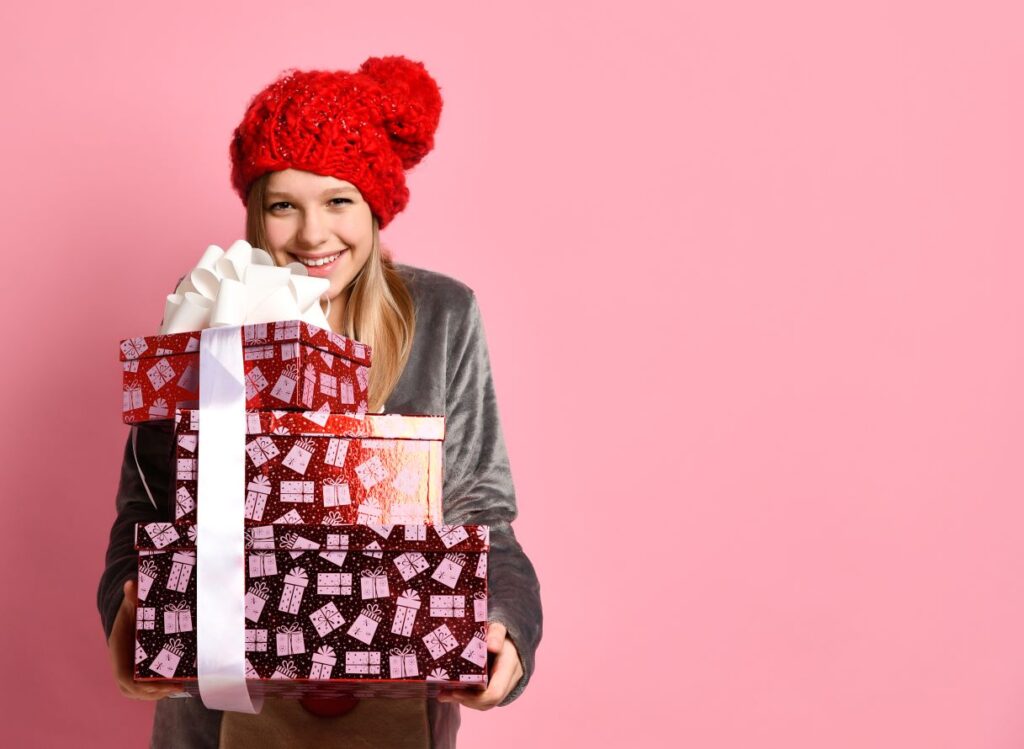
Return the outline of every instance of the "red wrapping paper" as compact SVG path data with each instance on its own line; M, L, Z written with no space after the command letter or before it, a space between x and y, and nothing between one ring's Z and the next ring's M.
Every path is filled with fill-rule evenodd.
M246 382L247 409L320 410L361 413L366 412L371 351L365 345L329 331L298 321L283 321L272 323L247 325L242 328ZM174 418L175 408L198 407L200 331L126 339L120 345L123 368L123 418L126 424Z
M345 523L442 523L442 473L444 416L345 414L321 412L248 411L245 461L246 525L287 524L317 524L328 520ZM199 410L179 410L176 425L176 522L195 522L199 497L197 489L197 454L200 437Z
M489 539L487 526L361 525L315 526L253 528L247 535L246 608L246 665L251 693L287 696L356 694L398 697L435 693L442 687L485 688L487 681L487 558ZM196 591L194 525L154 523L136 525L136 547L139 551L139 604L136 612L136 681L175 684L198 695L196 663Z

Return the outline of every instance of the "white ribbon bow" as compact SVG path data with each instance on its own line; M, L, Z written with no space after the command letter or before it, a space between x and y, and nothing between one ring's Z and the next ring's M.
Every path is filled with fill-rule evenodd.
M194 269L181 281L175 292L167 296L161 334L181 333L223 326L273 322L283 320L300 320L330 331L325 311L320 307L320 298L330 288L328 279L309 276L305 267L297 262L281 267L275 265L270 254L240 238L225 251L216 245L209 245Z

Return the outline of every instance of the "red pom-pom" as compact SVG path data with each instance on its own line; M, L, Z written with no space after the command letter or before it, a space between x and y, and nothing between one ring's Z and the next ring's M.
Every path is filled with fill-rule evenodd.
M394 152L399 156L405 169L409 169L420 161L434 147L434 135L438 126L443 103L439 87L421 62L413 61L403 56L369 57L359 68L359 72L377 82L387 95L383 114Z

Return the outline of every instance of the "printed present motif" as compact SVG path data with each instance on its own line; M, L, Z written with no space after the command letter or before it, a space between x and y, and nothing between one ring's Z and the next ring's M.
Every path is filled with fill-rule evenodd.
M299 524L303 524L303 519L299 513L293 508L272 522L276 525ZM294 559L299 554L293 554Z
M392 648L389 653L390 674L390 678L394 679L415 677L419 675L419 671L415 651L409 644L400 648Z
M370 525L381 523L382 513L382 508L376 498L371 497L358 507L357 524Z
M276 651L278 656L297 655L305 653L304 635L301 626L294 622L288 625L279 626L276 631Z
M173 553L172 565L166 586L167 589L179 592L186 592L189 580L196 563L196 559L195 552L187 551Z
M383 615L382 609L375 603L367 606L361 612L347 632L348 635L368 645L372 644L372 641Z
M392 633L407 637L411 636L415 619L421 604L420 595L413 589L407 589L398 597L396 611L391 630Z
M265 629L246 629L245 634L245 652L267 652L268 648L268 631Z
M311 614L309 616L317 632L321 638L340 627L345 623L345 619L332 601L319 608Z
M249 577L256 578L271 576L276 576L278 572L276 561L276 557L273 553L261 552L249 554L248 558L249 564Z
M245 677L248 679L256 679L260 678L260 676L249 659L247 657L245 660Z
M180 389L186 392L197 393L199 385L198 367L194 363L190 362L180 376L177 383Z
M356 402L355 392L352 383L346 380L342 380L340 383L340 399L343 404L350 405L355 404Z
M346 673L355 674L380 674L380 652L372 651L346 651Z
M138 607L136 610L136 626L137 630L151 630L155 629L155 607Z
M143 404L142 391L140 387L136 386L123 388L123 413L142 408Z
M452 650L458 647L458 643L446 624L442 624L436 628L422 638L432 658L436 660L442 657Z
M454 588L457 585L458 579L462 572L466 561L466 555L459 553L453 554L446 554L442 561L431 575L433 579L450 588Z
M182 486L177 489L175 496L175 507L176 521L180 519L195 509L195 501L186 487Z
M486 622L488 617L488 608L487 595L482 592L477 592L474 596L474 620L477 622Z
M177 437L177 445L188 452L196 452L198 441L197 435L193 434L179 434Z
M262 521L268 498L272 490L271 483L267 477L262 475L257 475L253 480L248 483L244 510L245 518L257 521Z
M388 475L387 470L379 456L375 455L368 460L356 466L355 470L358 477L364 488L368 490L380 482L386 479Z
M293 397L296 387L298 376L296 365L289 365L283 369L270 394L278 400L287 404L292 402Z
M150 420L157 420L169 418L169 407L167 401L162 398L156 398L149 408L148 415Z
M191 458L178 458L176 476L178 480L195 480L197 477L197 459Z
M281 544L284 548L297 550L288 552L292 559L296 559L305 552L301 550L314 550L319 549L319 544L316 542L301 536L293 532L288 532L282 538Z
M177 634L181 632L191 632L191 611L186 604L172 604L164 607L164 634Z
M270 678L273 679L279 679L294 680L298 678L298 670L293 661L289 659L279 663Z
M345 463L350 443L350 439L330 438L328 441L328 445L325 458L325 464L339 467L343 467Z
M311 364L307 364L304 370L303 377L303 385L301 397L301 402L307 409L312 407L316 377L316 371Z
M430 616L436 618L436 617L449 618L463 618L465 615L465 597L461 595L430 595Z
M283 461L283 465L300 474L304 475L314 451L315 446L312 440L305 439L301 439L296 441Z
M407 552L397 556L394 560L394 564L397 568L404 581L407 581L429 568L429 564L423 554L416 552Z
M137 665L143 662L147 657L146 651L144 650L142 646L136 638L135 645L135 664Z
M348 484L342 479L332 477L325 479L323 487L323 505L326 507L346 506L351 504L351 499Z
M274 540L273 525L263 526L246 528L244 532L246 547L253 549L264 549L269 550L274 548Z
M446 669L442 668L433 668L426 678L426 681L449 681L450 679L449 675Z
M338 394L337 377L328 373L321 372L320 377L320 391L324 394L331 398L336 398Z
M120 347L125 357L136 358L140 357L149 348L145 339L141 337L137 337L121 341Z
M180 661L184 654L184 645L180 639L174 638L167 642L150 665L150 670L166 678L173 678L177 670Z
M282 481L280 485L280 491L281 501L289 503L312 503L314 499L314 481Z
M464 527L459 525L441 525L437 527L438 535L445 547L449 549L453 546L465 540L469 537Z
M426 526L422 524L410 524L404 526L404 537L406 541L424 541L426 538Z
M474 634L472 638L462 652L460 657L482 668L486 666L487 662L487 658L486 635L482 629Z
M305 569L298 567L294 567L284 578L284 588L278 606L278 610L293 614L298 613L302 597L308 584L308 578Z
M317 591L318 595L352 595L352 573L317 573Z
M361 596L364 600L368 599L385 598L390 597L387 577L382 567L378 567L373 570L366 569L362 570L360 579L361 587Z
M151 560L147 559L140 561L138 569L137 598L141 601L145 601L153 584L159 573L158 566Z
M479 556L476 569L475 576L479 578L487 578L488 552L482 552Z
M270 384L258 366L255 366L245 374L245 380L246 400L252 400Z
M169 523L151 523L144 526L145 531L149 535L157 549L161 549L169 544L174 542L180 537L173 524Z
M268 341L268 328L267 323L251 323L243 326L243 340L247 343L263 343Z
M270 590L266 583L257 580L249 589L246 595L244 604L246 618L257 624L270 594Z
M153 390L158 391L168 382L175 378L175 371L166 358L159 358L153 366L146 370L146 374L152 384Z
M321 645L312 656L312 665L309 677L311 679L325 680L331 678L332 670L336 663L336 655L334 650L328 645Z
M273 440L268 436L261 436L247 443L245 449L250 459L255 467L259 467L268 461L278 456L280 453Z

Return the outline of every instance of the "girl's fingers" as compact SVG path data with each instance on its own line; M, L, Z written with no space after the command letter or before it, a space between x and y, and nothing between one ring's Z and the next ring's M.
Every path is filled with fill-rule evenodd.
M505 625L499 622L491 622L488 627L487 636L487 648L489 652L496 653L500 652L506 639L507 631Z

